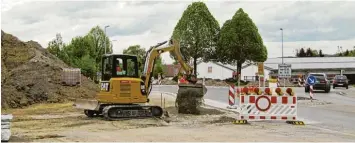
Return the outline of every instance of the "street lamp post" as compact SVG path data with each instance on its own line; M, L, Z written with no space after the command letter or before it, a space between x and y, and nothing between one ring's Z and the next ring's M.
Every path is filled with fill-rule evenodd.
M283 54L283 28L280 28L281 32L282 42L282 66L284 64L283 57L284 57ZM286 85L285 84L285 77L283 78L284 82L284 89Z
M284 64L283 57L284 57L283 54L283 28L280 28L282 36L282 64Z
M106 37L104 42L105 44L104 49L105 47L104 54L106 54L106 49L107 49L106 45L107 47L106 41ZM105 38L106 36L106 28L110 27L109 26L108 24L107 27L106 25L104 29L105 33Z

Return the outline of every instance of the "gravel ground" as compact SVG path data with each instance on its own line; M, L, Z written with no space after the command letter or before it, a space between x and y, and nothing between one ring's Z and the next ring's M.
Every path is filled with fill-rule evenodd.
M89 119L82 114L82 111L76 110L71 110L67 112L51 114L43 114L39 112L35 115L30 114L28 115L24 112L13 110L15 118L12 127L13 136L10 141L61 142L78 141L82 142L87 141L102 142L125 141L153 141L157 142L180 141L196 141L200 142L205 141L261 141L265 142L280 141L310 141L315 142L332 141L336 142L345 141L355 141L355 134L343 134L332 131L317 128L311 125L299 126L290 125L283 122L252 122L248 125L236 125L231 123L237 114L210 108L202 108L202 115L185 115L177 114L174 104L174 97L167 95L163 95L166 101L166 109L169 113L170 117L166 117L162 119L136 119L120 121L105 121L100 118ZM153 104L160 104L160 94L153 93L151 97ZM21 118L15 115L21 113Z

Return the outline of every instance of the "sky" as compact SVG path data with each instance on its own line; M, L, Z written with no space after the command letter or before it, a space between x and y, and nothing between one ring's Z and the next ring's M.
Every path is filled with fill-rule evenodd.
M38 42L46 49L48 42L55 38L56 33L61 33L65 43L69 43L72 38L76 36L83 36L88 33L91 28L97 25L103 27L110 25L107 29L107 34L113 42L113 49L114 53L122 53L123 50L131 45L141 45L144 49L170 38L174 28L181 16L183 12L192 1L116 1L112 0L108 1L95 1L91 0L87 1L79 0L54 1L8 0L1 0L1 28L4 32L12 34L21 40L26 41L33 40ZM204 1L210 11L221 27L226 20L230 19L240 7L246 12L256 25L268 50L268 58L281 57L282 53L282 44L284 48L284 56L295 56L295 50L304 47L310 47L317 50L321 49L324 54L335 54L338 50L338 46L341 46L343 50L355 48L355 1L253 1L247 1ZM164 63L169 64L173 62L168 53L164 53L162 56ZM283 27L283 32L279 29Z

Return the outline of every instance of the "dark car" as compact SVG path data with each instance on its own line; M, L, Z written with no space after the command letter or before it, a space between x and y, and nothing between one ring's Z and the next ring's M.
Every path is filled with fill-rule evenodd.
M348 88L348 81L349 81L345 75L337 75L334 77L333 84L333 89L336 87L346 87L347 90Z
M324 73L309 73L307 77L311 76L311 75L315 77L316 78L316 82L313 86L313 90L323 90L327 93L329 93L331 88L331 84L327 77L328 76ZM305 92L309 92L310 88L310 85L307 83L306 82L305 88ZM307 80L306 78L305 82Z

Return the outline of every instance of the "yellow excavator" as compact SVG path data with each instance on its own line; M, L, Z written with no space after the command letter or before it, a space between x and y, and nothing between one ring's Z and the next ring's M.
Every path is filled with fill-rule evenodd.
M152 78L155 60L161 54L165 52L173 52L175 57L179 62L188 78L187 80L194 85L196 82L196 76L192 74L193 69L185 62L181 54L179 42L171 39L171 40L163 42L151 47L147 52L145 56L145 61L144 70L140 78L138 70L139 65L137 57L132 55L116 54L107 54L102 56L102 66L101 89L99 93L97 93L95 99L76 99L74 105L76 108L83 109L86 116L90 117L103 116L108 120L113 120L133 118L162 117L164 110L159 106L146 105L149 101L149 97L152 87ZM167 43L168 42L168 46L162 47L161 46Z

